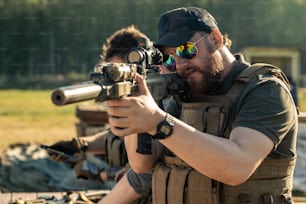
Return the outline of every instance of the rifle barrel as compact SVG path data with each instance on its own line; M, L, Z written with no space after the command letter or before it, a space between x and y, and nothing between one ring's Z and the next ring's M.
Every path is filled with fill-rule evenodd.
M102 90L101 86L91 81L89 81L81 84L68 86L61 87L57 89L52 92L51 99L54 104L58 106L74 103L93 99L97 98L100 94Z

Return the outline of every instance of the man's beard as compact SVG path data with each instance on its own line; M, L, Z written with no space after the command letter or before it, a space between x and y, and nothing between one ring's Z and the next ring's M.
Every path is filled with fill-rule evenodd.
M224 69L222 59L219 55L212 54L205 59L205 63L202 68L199 69L200 73L202 76L202 83L196 82L192 83L192 81L190 85L192 88L192 92L194 96L199 95L204 95L208 94L210 95L214 95L218 88L221 82L221 73Z

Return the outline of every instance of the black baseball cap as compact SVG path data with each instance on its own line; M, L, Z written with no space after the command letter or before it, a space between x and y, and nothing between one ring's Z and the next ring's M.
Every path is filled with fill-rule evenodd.
M165 46L174 47L178 46L187 42L195 33L199 31L203 31L209 33L215 28L217 28L217 22L211 14L205 10L197 7L182 7L180 8L174 9L166 12L161 15L158 25L158 41L154 42L154 46L161 47Z

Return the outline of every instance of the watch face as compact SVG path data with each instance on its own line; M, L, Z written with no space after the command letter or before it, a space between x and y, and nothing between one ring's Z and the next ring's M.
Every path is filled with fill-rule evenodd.
M152 137L156 139L164 139L172 135L174 125L174 121L172 117L172 116L167 114L165 120L159 123L157 127L157 134L153 136Z
M160 132L161 132L166 135L172 134L171 133L172 129L169 125L165 124L161 126Z

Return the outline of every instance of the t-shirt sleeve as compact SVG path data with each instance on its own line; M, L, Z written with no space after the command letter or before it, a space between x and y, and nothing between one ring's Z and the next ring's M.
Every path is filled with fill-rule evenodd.
M243 98L238 111L237 116L233 124L233 128L240 126L246 127L257 130L265 135L271 139L276 147L293 128L296 123L296 109L292 98L289 91L283 86L282 86L278 80L264 80L259 82L249 90L248 94Z
M130 170L127 173L127 178L131 186L135 191L136 192L142 196L140 197L145 197L151 194L152 176L152 172L147 173L143 173L139 174L135 173L132 169L128 169Z

